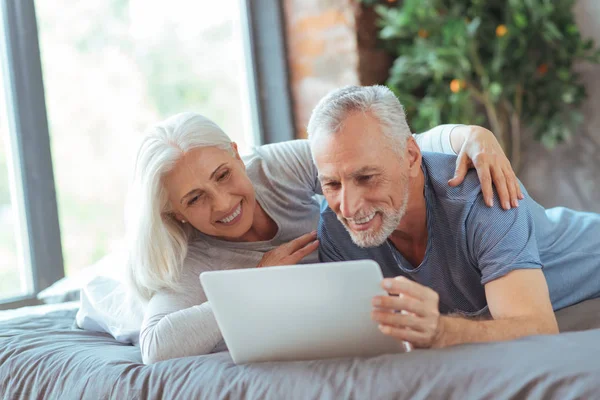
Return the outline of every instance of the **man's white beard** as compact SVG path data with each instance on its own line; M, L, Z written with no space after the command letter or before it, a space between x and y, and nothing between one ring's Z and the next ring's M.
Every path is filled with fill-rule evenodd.
M397 228L406 211L408 200L408 190L406 190L401 206L397 209L390 207L378 207L370 209L368 212L361 212L356 216L352 220L360 219L365 216L372 215L373 212L379 212L381 216L382 220L381 226L377 230L372 229L357 232L352 230L348 225L347 219L337 214L337 219L341 222L350 235L353 242L358 246L364 248L381 246Z

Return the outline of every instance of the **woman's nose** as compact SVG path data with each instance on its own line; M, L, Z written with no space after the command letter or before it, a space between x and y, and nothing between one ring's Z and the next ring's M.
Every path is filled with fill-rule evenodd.
M227 193L216 191L213 195L213 210L217 212L226 212L230 210L232 206L230 199L231 196Z

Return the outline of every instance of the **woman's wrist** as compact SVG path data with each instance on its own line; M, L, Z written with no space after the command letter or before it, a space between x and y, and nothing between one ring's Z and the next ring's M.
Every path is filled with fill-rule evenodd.
M459 153L464 143L466 142L473 127L474 126L468 125L458 124L451 128L450 135L450 143L453 151L457 154Z

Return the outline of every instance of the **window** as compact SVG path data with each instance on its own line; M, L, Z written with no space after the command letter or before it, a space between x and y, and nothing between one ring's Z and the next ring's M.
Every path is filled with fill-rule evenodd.
M4 74L0 72L0 213L0 271L0 298L24 296L32 292L30 269L26 250L27 246L27 238L22 227L23 223L22 218L23 214L22 205L19 201L19 186L20 180L18 176L20 170L16 158L13 154L12 143L9 132L5 95Z
M150 125L178 112L197 111L214 120L237 142L241 152L245 153L255 144L249 121L249 97L247 87L238 0L223 0L216 2L181 0L166 2L159 0L108 1L104 0L35 0L58 206L66 276L96 261L120 244L124 233L123 206L138 141Z
M7 100L0 116L0 220L3 224L0 236L0 309L35 303L35 295L62 277L96 261L120 243L123 233L123 202L138 141L150 125L174 113L189 110L201 112L214 120L237 142L242 153L247 152L252 145L294 139L284 48L281 3L277 0L224 0L217 2L190 0L88 0L2 0L0 4L0 58L4 72L4 85L0 92Z

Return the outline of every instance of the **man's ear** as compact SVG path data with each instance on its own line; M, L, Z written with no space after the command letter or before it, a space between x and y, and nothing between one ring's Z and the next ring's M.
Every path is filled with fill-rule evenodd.
M416 177L420 174L421 170L422 155L419 147L412 135L407 142L407 147L406 152L408 163L408 173L410 177Z

